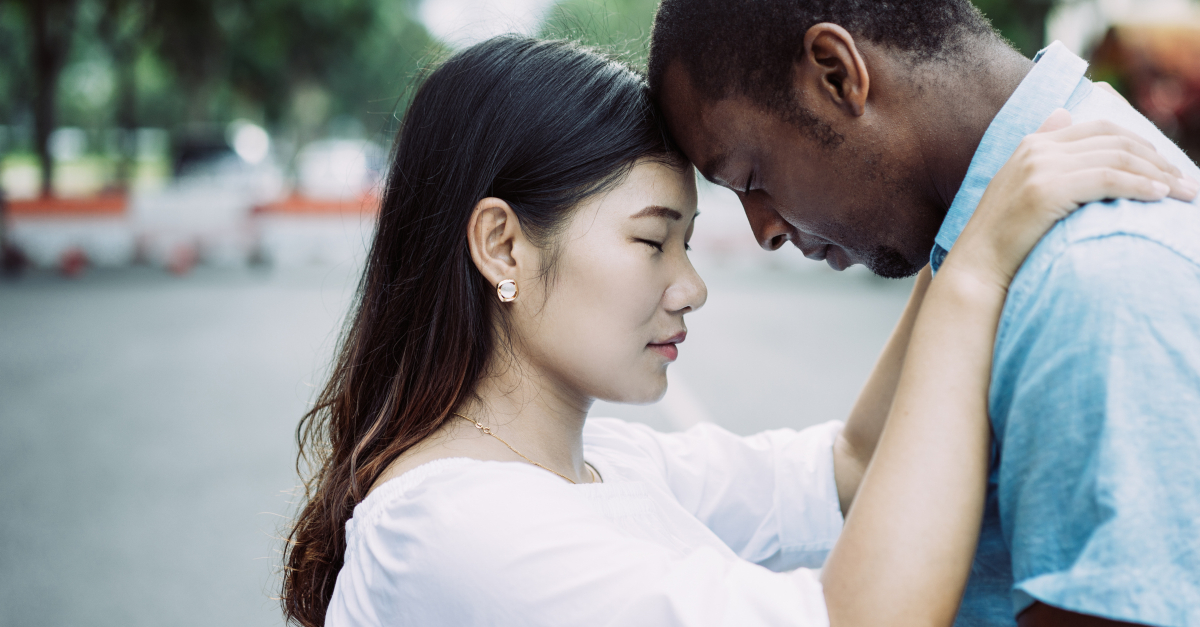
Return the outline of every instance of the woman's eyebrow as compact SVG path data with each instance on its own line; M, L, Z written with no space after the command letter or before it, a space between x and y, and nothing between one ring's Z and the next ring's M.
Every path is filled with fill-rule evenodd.
M632 215L632 219L647 217L661 217L673 220L678 220L682 219L682 214L676 210L666 207L655 205L651 205Z

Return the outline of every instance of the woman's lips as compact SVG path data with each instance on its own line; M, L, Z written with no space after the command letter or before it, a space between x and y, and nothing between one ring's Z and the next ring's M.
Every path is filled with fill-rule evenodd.
M686 337L686 331L677 334L661 342L655 342L648 344L648 348L662 355L668 362L672 362L676 360L678 356L678 351L677 344L683 342Z
M678 350L675 344L668 343L666 344L650 344L649 348L658 353L667 359L667 361L672 362L676 360L678 356Z

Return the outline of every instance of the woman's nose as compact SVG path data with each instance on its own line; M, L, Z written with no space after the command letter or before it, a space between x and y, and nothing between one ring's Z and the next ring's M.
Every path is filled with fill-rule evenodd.
M774 251L778 249L791 239L792 228L777 212L761 203L749 201L743 197L742 202L746 214L756 238L761 247L768 251Z
M707 299L707 286L690 261L685 259L682 274L672 284L665 295L665 305L668 311L680 313L686 313L697 310L703 306Z

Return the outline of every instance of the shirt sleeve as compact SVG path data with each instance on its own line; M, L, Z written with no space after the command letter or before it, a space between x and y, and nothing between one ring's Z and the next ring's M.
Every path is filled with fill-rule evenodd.
M833 470L833 444L843 426L841 422L833 421L802 430L780 429L743 437L712 424L700 424L684 432L660 433L644 425L624 423L610 425L609 432L620 431L620 436L655 461L664 481L683 507L698 518L741 557L777 571L801 567L820 568L840 534L843 522Z
M332 627L383 625L534 627L828 627L828 619L821 585L814 571L804 569L779 574L705 546L682 554L623 532L601 518L579 495L578 490L537 469L512 464L490 465L438 481L428 488L439 494L412 494L383 509L375 519L356 521L356 538L350 542L326 623Z
M1036 600L1067 610L1145 624L1200 625L1200 361L1200 271L1192 258L1144 236L1116 234L1073 243L1060 254L1008 313L998 341L991 398L992 418L1000 446L997 471L1001 525L1012 555L1015 611L1019 612Z

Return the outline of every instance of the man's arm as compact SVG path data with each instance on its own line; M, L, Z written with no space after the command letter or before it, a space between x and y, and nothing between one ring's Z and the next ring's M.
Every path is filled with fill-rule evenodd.
M1200 446L1200 251L1193 207L1176 204L1154 207L1098 206L1052 233L1045 248L1034 255L1009 294L1009 307L998 340L991 395L991 416L1000 447L997 472L1001 521L1012 556L1014 602L1024 624L1114 625L1096 617L1170 627L1200 623L1200 480L1200 466L1193 461Z

